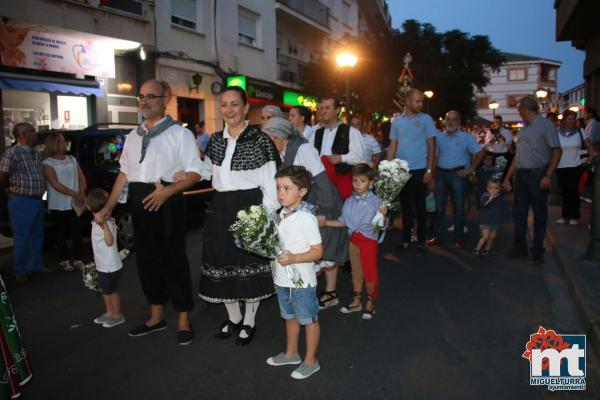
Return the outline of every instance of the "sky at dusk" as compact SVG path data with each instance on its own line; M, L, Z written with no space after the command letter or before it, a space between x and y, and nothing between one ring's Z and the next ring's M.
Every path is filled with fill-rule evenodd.
M421 22L429 22L440 32L456 29L475 35L479 34L489 36L493 46L502 51L542 57L562 62L558 76L558 91L562 92L583 82L583 70L584 52L573 48L570 42L555 42L555 11L553 7L554 0L502 0L498 1L486 0L388 0L393 28L400 28L405 19L415 19Z

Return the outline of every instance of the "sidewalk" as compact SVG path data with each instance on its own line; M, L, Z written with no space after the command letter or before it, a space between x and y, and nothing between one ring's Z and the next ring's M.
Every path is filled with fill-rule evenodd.
M551 244L551 249L562 268L570 290L587 327L587 337L593 341L596 348L600 348L600 262L593 262L585 259L590 237L588 226L590 222L591 204L581 202L581 217L579 226L573 227L566 225L559 225L554 222L561 216L561 206L549 206L547 238Z

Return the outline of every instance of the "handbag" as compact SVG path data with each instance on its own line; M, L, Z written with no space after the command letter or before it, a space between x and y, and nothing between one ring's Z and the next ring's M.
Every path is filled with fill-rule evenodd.
M589 152L582 134L581 129L579 127L578 132L581 141L580 158L581 166L587 169L588 169L592 168L592 164L590 159L589 156Z

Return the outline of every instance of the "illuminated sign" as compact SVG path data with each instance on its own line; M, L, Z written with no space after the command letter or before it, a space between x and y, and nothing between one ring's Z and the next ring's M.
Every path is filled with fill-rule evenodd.
M287 105L296 106L304 106L311 109L316 109L318 104L318 98L304 95L295 92L289 91L283 91L283 103Z
M227 77L227 87L235 86L243 89L246 90L246 76L240 75L242 76L231 76Z

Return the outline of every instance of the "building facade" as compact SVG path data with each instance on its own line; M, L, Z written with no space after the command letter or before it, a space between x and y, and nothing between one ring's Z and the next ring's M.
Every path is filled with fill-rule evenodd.
M97 123L140 123L136 99L140 84L150 77L170 82L174 96L168 107L168 114L192 126L197 121L205 121L207 131L222 129L222 119L219 111L218 96L226 85L236 84L246 87L251 101L250 121L258 122L260 109L266 104L276 104L285 109L298 104L314 106L316 99L303 92L303 73L307 63L322 61L324 55L334 52L346 35L355 36L367 30L391 30L391 21L385 0L113 0L4 0L1 11L0 34L2 54L0 68L0 104L3 114L3 129L6 135L17 122L30 121L38 130L55 129L78 129Z
M506 124L516 124L521 121L517 108L518 101L525 95L535 94L539 89L543 89L548 93L542 100L545 112L555 107L558 99L557 86L558 67L562 64L558 61L545 59L537 57L510 53L502 53L506 60L498 71L492 71L490 67L486 71L490 79L489 83L481 92L476 94L477 111L479 116L490 121L494 115L501 115ZM498 105L498 109L493 110L488 106L495 101Z
M556 41L571 41L573 46L581 50L585 50L585 59L583 67L583 74L585 82L585 105L600 110L600 24L598 24L597 12L593 12L599 2L592 0L555 0L554 5L556 12Z
M585 97L585 84L582 83L560 94L559 105L558 103L559 109L557 110L561 113L564 111L569 109L576 112L578 118L582 118L584 113L584 108L586 100Z

